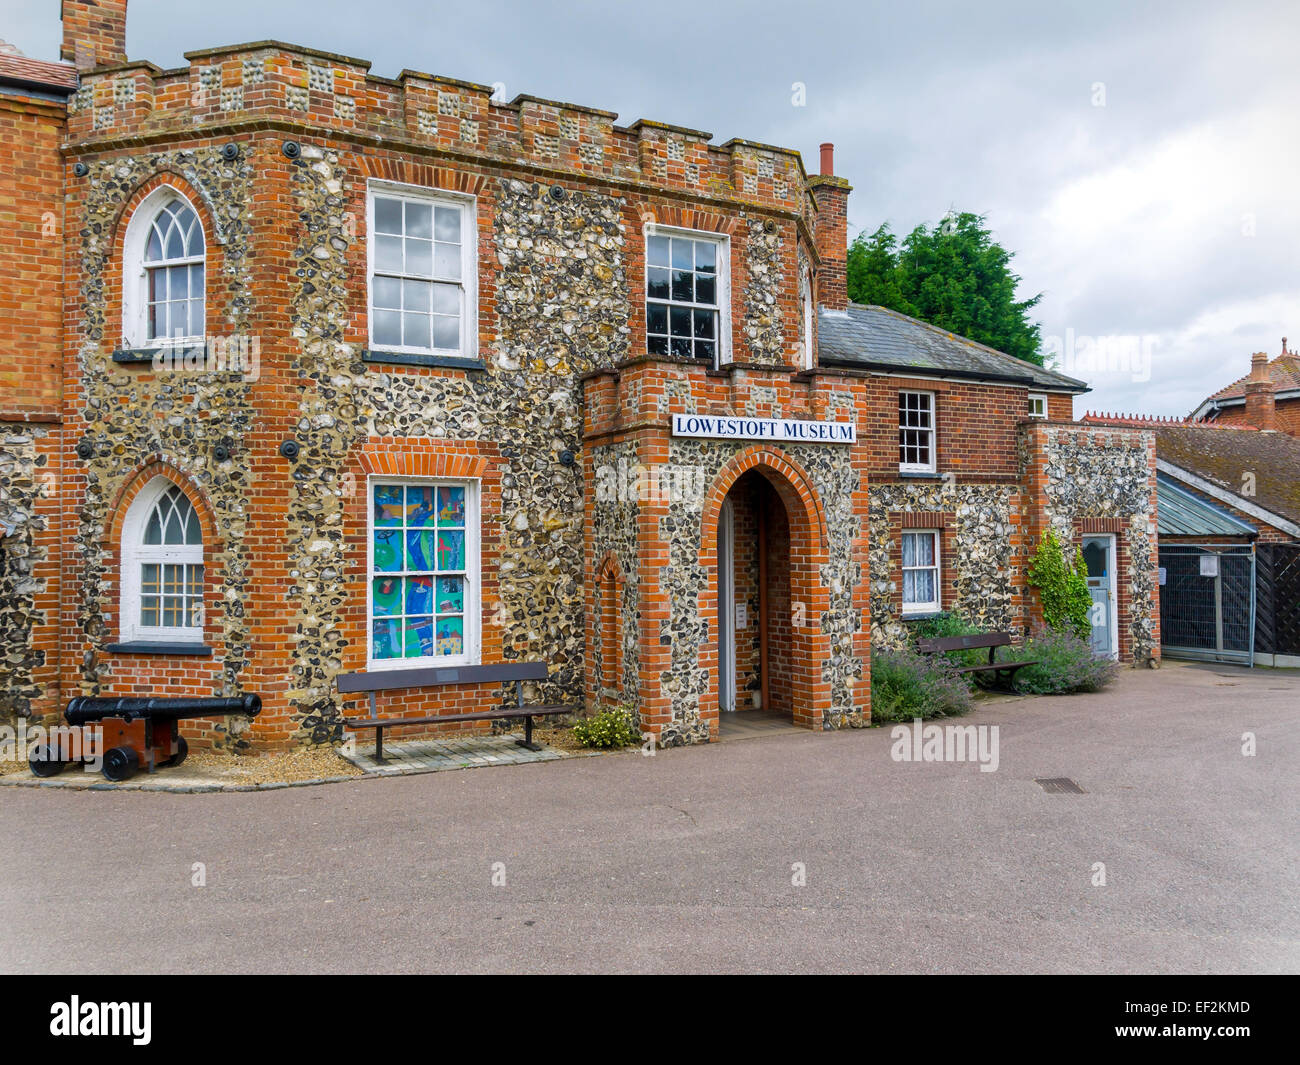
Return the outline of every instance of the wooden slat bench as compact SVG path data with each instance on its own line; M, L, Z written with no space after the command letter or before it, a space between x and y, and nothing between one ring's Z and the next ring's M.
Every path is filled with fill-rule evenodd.
M336 681L339 693L367 692L369 698L370 718L344 718L343 725L352 730L372 728L376 731L375 762L383 762L383 734L385 728L469 721L524 718L525 738L515 742L532 751L542 750L532 739L533 718L573 712L574 708L564 705L524 705L522 685L525 680L544 680L548 675L548 665L543 662L488 665L436 667L394 670L378 670L338 675ZM515 683L516 705L479 712L437 715L422 717L377 717L375 695L376 691L511 681Z
M938 654L958 650L988 648L989 664L957 667L955 672L959 674L969 674L994 673L993 686L1013 690L1014 675L1018 670L1027 666L1037 664L1037 660L1009 661L995 662L995 648L1012 645L1011 633L1005 632L992 632L951 637L921 638L917 640L917 650L923 654Z

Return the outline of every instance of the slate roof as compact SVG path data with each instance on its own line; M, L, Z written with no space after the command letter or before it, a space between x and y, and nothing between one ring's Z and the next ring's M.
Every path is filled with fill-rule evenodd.
M12 84L66 94L74 92L78 86L78 76L76 68L70 64L32 59L22 54L10 45L0 42L0 84Z
M1257 534L1254 526L1232 515L1229 511L1182 488L1168 475L1160 472L1157 477L1157 534L1164 536L1247 536Z
M1284 433L1220 427L1157 424L1153 426L1158 459L1197 476L1231 493L1242 495L1248 474L1253 474L1254 495L1242 499L1300 525L1300 440Z
M947 376L1010 383L1021 383L1031 387L1078 393L1089 391L1087 383L1034 365L935 326L884 307L850 304L846 313L819 309L819 364L894 372L914 372L930 376Z

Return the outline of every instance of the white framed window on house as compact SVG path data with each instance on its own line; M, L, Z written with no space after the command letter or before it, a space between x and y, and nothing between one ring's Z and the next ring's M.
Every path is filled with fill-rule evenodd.
M473 358L477 355L477 286L475 205L473 198L411 186L374 182L368 192L368 274L369 346L375 351Z
M478 482L423 480L371 480L368 558L369 667L392 668L424 661L442 664L470 664L478 661L480 611Z
M206 243L202 223L192 204L174 188L162 185L140 203L128 223L124 243L123 282L123 339L126 346L153 347L168 343L180 346L200 340L205 335Z
M1029 393L1028 398L1029 417L1033 418L1046 419L1048 416L1048 402L1046 394L1039 394Z
M716 366L729 360L729 241L725 236L653 226L646 229L646 313L647 354L698 359Z
M121 549L121 640L194 644L203 642L203 615L204 561L201 525L195 508L180 487L165 477L154 478L132 501L123 525Z
M940 608L940 534L936 531L907 531L902 534L902 577L903 587L902 608L904 613L939 612Z
M935 440L935 398L932 392L899 391L899 469L903 472L936 472Z

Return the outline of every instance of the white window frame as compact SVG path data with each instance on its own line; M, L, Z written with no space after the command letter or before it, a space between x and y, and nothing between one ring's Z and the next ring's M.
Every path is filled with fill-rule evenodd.
M447 667L479 664L481 659L482 578L481 567L481 530L480 511L481 481L477 479L370 475L367 480L366 557L365 583L366 591L365 633L367 670L385 670L427 667ZM392 658L373 658L373 643L374 513L374 487L378 484L412 486L455 486L465 488L465 522L466 544L464 629L464 653L454 656L431 656Z
M206 330L209 317L206 297L209 289L208 248L210 243L203 221L203 217L189 197L172 185L161 185L145 197L132 213L127 225L123 243L122 282L122 334L124 347L141 349L166 345L185 347L201 342L204 337L162 338L148 338L148 272L145 262L145 255L153 221L164 205L172 199L179 199L192 210L197 220L203 244L204 280L204 321Z
M911 536L932 536L934 566L906 566L901 562L905 555L902 551L900 541L900 587L903 614L919 614L936 613L941 610L942 596L942 535L940 530L926 529L907 529L902 531L902 539ZM923 603L908 603L906 599L906 588L905 573L909 571L923 571L933 570L935 600Z
M206 594L199 601L205 606L198 626L145 626L141 621L142 597L142 567L147 564L204 566L203 584L206 590L207 576L203 545L144 545L142 541L146 526L157 502L168 489L179 486L169 478L160 475L151 480L133 499L124 518L120 544L120 608L119 631L122 642L144 641L191 645L203 643L206 611Z
M903 397L908 395L928 397L930 421L930 426L928 430L930 460L928 464L903 462L901 455L902 443L898 444L900 448L899 472L934 473L937 469L937 415L936 392L910 389L901 389L899 395L898 427L900 432L905 429L916 431L914 427L903 425L901 410Z
M478 358L478 328L477 199L473 195L384 180L370 180L367 186L366 212L367 228L366 303L368 344L371 350L404 354L473 359ZM374 337L374 318L373 293L376 259L375 196L385 197L458 208L461 212L461 296L460 341L458 350L386 344L379 344ZM425 279L437 283L452 283L431 278Z
M1048 396L1044 393L1028 393L1028 409L1030 418L1045 419L1049 418L1048 407ZM1036 412L1035 408L1037 403L1041 403L1041 410Z
M643 314L650 299L648 291L649 275L648 255L649 241L651 236L677 237L714 243L718 247L717 264L717 303L718 321L714 369L732 362L731 324L731 243L729 234L670 226L649 222L643 226L642 263L643 267L642 302ZM702 304L685 304L669 299L666 303L671 306L707 307ZM648 321L645 321L643 338L648 356Z

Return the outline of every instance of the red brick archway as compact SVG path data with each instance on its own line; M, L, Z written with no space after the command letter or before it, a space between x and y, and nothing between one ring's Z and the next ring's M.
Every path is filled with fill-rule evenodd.
M749 471L756 471L768 481L784 505L789 525L789 586L793 610L790 625L791 682L794 724L819 730L831 697L830 684L822 679L821 667L830 655L830 637L821 631L820 617L829 606L828 592L821 584L820 569L827 561L827 533L820 502L805 472L784 453L762 446L746 447L723 466L705 498L701 520L701 535L698 559L707 579L698 604L699 616L710 619L710 638L699 648L699 663L709 679L700 716L716 739L718 727L719 634L715 620L718 614L718 520L724 500L738 480Z

